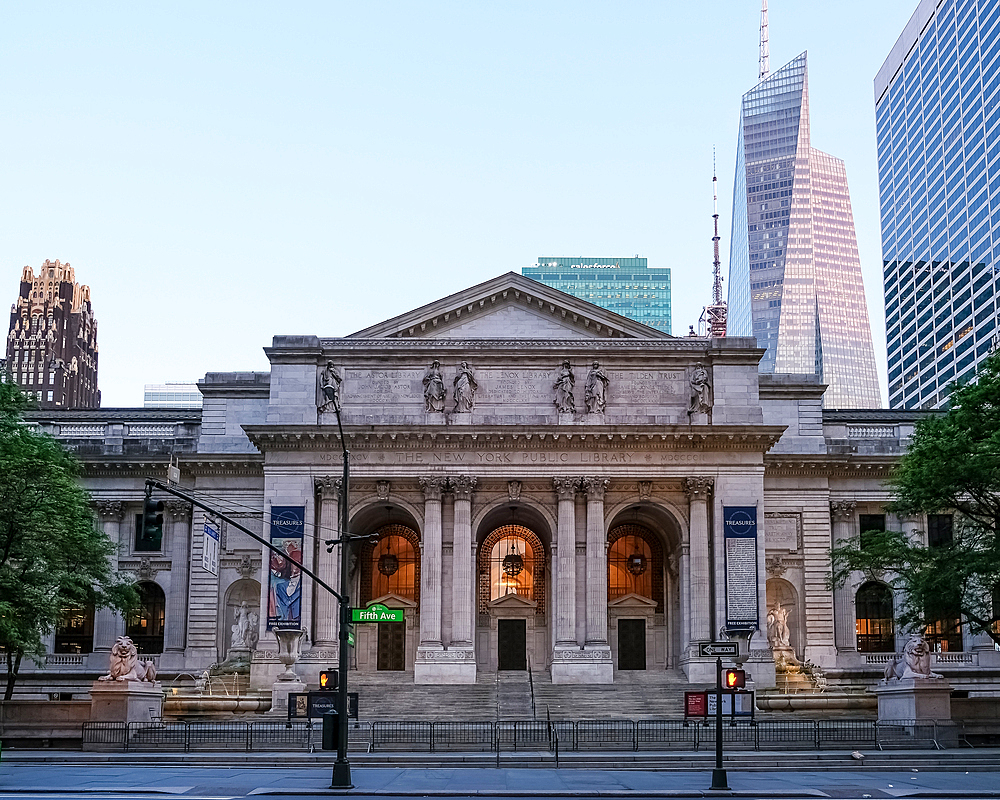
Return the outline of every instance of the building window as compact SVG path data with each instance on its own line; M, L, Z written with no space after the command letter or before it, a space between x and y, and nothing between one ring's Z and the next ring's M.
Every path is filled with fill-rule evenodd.
M140 654L162 654L164 641L165 599L164 593L158 584L145 580L136 585L140 599L139 607L128 615L126 623L126 633L132 640Z
M871 580L861 586L856 595L856 621L857 651L862 652L895 652L895 647L892 592L887 585Z
M609 600L613 600L629 594L634 594L656 601L656 612L663 612L663 568L662 549L654 533L642 525L631 523L618 526L609 532L608 579Z
M936 515L928 515L927 533L929 547L939 547L951 543L953 539L953 516L950 514L938 514Z
M56 627L54 653L59 654L88 654L92 652L93 646L94 614L94 606L64 608Z
M419 557L417 532L407 526L393 523L384 526L377 531L379 538L373 545L368 545L364 562L365 566L362 579L365 590L362 599L366 605L376 598L393 594L419 603Z
M521 532L518 526L510 525L491 547L489 559L490 600L496 600L510 594L514 594L528 600L533 600L535 557L534 550L526 537Z
M859 514L860 544L862 550L866 548L867 540L867 534L875 532L881 532L885 530L885 514Z

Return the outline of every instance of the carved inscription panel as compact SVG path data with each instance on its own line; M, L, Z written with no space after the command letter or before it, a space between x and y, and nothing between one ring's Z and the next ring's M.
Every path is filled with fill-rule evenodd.
M345 403L364 403L383 404L417 402L423 403L422 377L424 373L419 369L375 369L359 370L351 369L346 371L342 396Z
M618 401L630 405L656 405L687 404L687 388L684 371L678 370L620 371L612 370L609 374L610 384L608 392L610 402Z

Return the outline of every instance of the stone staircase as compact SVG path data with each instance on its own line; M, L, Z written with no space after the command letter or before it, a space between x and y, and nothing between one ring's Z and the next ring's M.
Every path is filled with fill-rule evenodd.
M349 691L359 693L359 718L370 721L445 720L462 721L525 720L532 719L532 695L527 672L478 673L476 684L458 685L414 685L412 671L364 673L351 671L349 678ZM613 685L580 685L552 684L548 672L532 673L536 718L542 720L549 714L553 720L679 718L683 716L683 691L702 687L692 687L679 672L670 671L617 672Z

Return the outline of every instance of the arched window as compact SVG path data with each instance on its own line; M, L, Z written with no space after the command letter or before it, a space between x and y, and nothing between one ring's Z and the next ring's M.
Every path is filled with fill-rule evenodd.
M388 594L394 594L419 603L419 563L418 540L416 532L407 526L393 523L378 529L379 540L373 545L368 545L362 582L367 589L362 599L367 602Z
M637 524L626 524L615 527L609 534L608 569L608 598L613 600L631 593L654 600L657 604L656 611L663 612L663 573L662 550L656 536L645 527Z
M163 590L155 582L145 581L139 583L136 587L140 597L139 607L128 615L126 626L126 633L132 640L140 654L162 654L164 641L165 598Z
M64 608L56 627L54 652L60 654L88 654L92 652L93 646L94 614L94 606Z
M499 537L490 550L489 563L490 600L495 600L510 594L514 594L528 600L533 600L535 557L534 549L517 525L504 526Z
M857 651L862 652L895 652L895 643L893 613L893 600L891 590L884 584L873 581L861 585L856 595L856 619Z

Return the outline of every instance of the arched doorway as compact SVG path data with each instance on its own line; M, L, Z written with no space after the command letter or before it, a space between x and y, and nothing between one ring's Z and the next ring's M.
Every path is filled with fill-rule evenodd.
M142 581L136 585L140 600L139 606L128 615L126 622L126 633L133 641L139 654L158 654L163 652L165 612L165 596L161 587L153 581Z
M360 558L361 570L361 605L366 606L375 601L387 598L400 598L408 602L411 609L419 606L420 568L419 539L416 531L407 525L390 522L377 529L377 540L363 545ZM377 622L375 632L375 668L380 671L404 671L408 666L406 632L407 622Z
M662 629L665 609L663 548L658 536L647 526L635 521L614 526L608 533L608 574L609 630L615 663L618 670L646 670L654 660L652 651L655 647L653 634L659 614Z
M547 659L544 638L540 647L538 633L545 630L545 550L539 537L526 525L514 521L494 527L485 537L480 545L478 559L478 610L480 617L480 628L488 631L487 642L488 654L484 665L502 671L520 671L543 666Z

